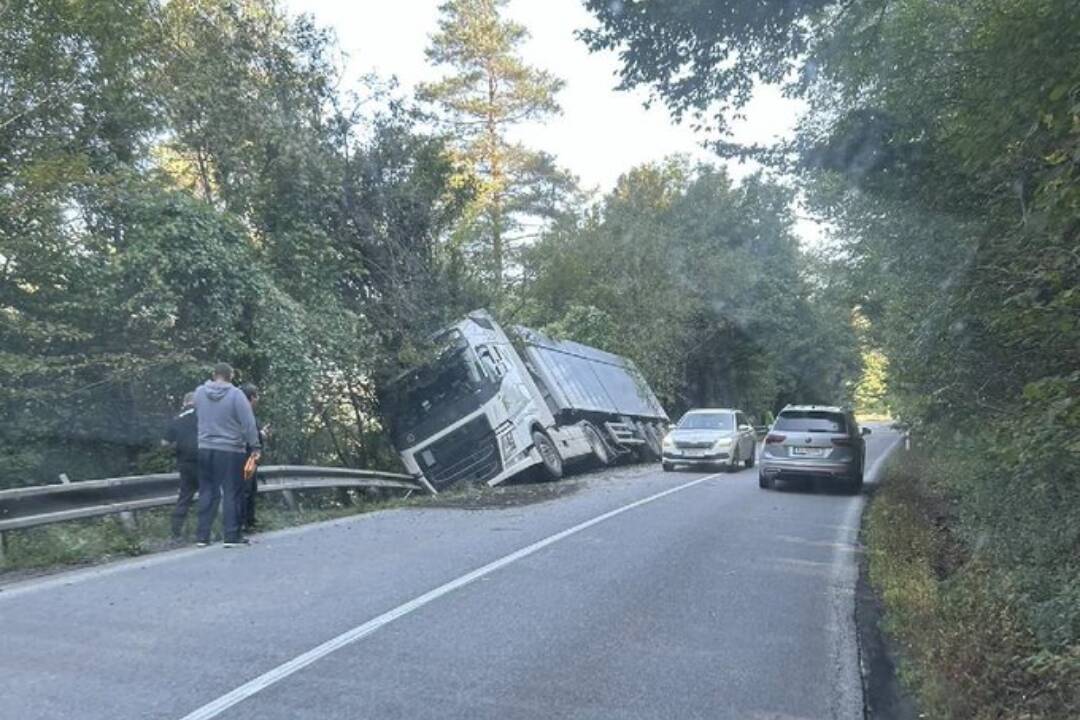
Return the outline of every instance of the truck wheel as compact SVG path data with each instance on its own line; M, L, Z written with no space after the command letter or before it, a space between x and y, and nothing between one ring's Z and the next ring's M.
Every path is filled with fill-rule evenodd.
M532 437L542 461L540 466L545 480L553 481L560 479L563 473L563 462L555 445L546 434L540 431L534 431Z
M750 451L749 456L745 459L744 464L746 468L750 468L754 467L756 458L756 444L752 444Z
M652 426L644 423L638 423L637 428L645 443L640 448L639 457L644 462L656 461L661 458L662 449L660 440L657 436Z
M606 444L597 429L591 423L584 426L584 434L590 446L593 455L600 466L609 466L612 460L611 454Z
M665 472L669 472L674 469L674 465L669 462L662 462L662 470Z
M772 489L772 483L767 479L763 473L759 473L758 480L759 488L764 489Z

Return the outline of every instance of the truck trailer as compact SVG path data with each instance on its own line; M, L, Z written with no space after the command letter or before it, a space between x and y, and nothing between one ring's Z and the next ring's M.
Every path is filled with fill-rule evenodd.
M498 484L532 468L552 480L561 477L565 463L590 458L604 466L627 454L640 459L658 459L669 419L639 370L626 358L575 342L557 339L518 325L506 332L486 310L476 310L434 338L437 349L430 361L404 372L385 387L380 398L393 441L407 470L438 491L460 482Z

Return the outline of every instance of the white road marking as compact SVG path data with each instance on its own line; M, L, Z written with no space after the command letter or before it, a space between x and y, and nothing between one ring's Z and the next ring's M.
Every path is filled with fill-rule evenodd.
M858 556L853 552L857 547L861 513L865 505L865 497L861 494L850 501L834 539L828 590L828 613L826 627L828 653L833 675L833 692L831 696L831 719L862 720L864 713L864 703L857 634L854 615L854 600L858 575ZM883 464L900 444L902 439L898 437L882 451L865 474L865 480L875 482Z
M324 657L369 635L384 626L432 602L441 597L564 539L628 511L697 485L716 477L719 473L694 480L622 506L531 544L444 584L337 636L249 681L183 717L182 720L211 720L231 707L312 664Z

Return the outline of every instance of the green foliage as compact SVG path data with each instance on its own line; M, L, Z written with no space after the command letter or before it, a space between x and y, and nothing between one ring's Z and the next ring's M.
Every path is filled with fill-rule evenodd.
M303 18L288 18L271 2L7 3L0 14L0 486L54 481L60 471L76 479L168 467L156 441L183 394L205 378L210 364L224 358L263 388L260 416L275 426L271 458L286 462L393 463L375 419L374 378L408 361L408 338L423 337L471 300L442 241L461 214L469 194L456 186L442 140L418 133L410 109L392 103L368 117L341 105L349 98L336 94L329 36Z
M954 523L947 492L959 484L971 486L993 477L994 461L975 456L958 460L951 447L906 455L892 466L868 511L865 528L871 580L885 602L887 627L903 649L901 672L906 682L918 691L923 713L930 717L986 719L1004 717L1073 718L1080 709L1080 658L1075 645L1057 644L1049 648L1038 634L1052 628L1062 629L1074 621L1080 595L1063 580L1076 570L1075 564L1053 568L1071 539L1040 532L1023 520L1000 518L990 535L984 522L977 528ZM1000 553L1014 551L1026 554L1041 545L1043 550L1027 558L1029 578L1041 577L1046 590L1057 593L1055 600L1032 617L1030 600L1020 579L1003 564ZM982 539L976 544L964 532L976 531ZM1045 507L1036 507L1032 513L1047 517ZM997 482L997 492L1008 491Z
M546 327L548 331L627 355L637 362L664 403L674 412L701 405L740 406L758 415L792 401L842 402L846 396L845 383L859 364L848 314L840 305L818 301L808 277L799 271L805 260L791 233L790 194L786 189L756 176L735 187L723 172L709 167L692 168L679 159L631 169L598 209L575 223L561 223L528 253L525 266L530 280L524 292L521 320Z
M619 50L621 62L620 75L623 90L646 84L667 103L678 120L689 114L697 127L708 127L722 132L728 130L730 113L748 103L756 82L778 83L785 80L796 58L806 50L814 29L807 21L821 9L833 4L833 0L789 0L785 2L729 2L721 7L711 0L682 0L663 2L635 2L631 0L587 0L586 5L598 18L601 26L579 33L592 50Z
M476 191L457 233L458 243L486 269L481 276L493 287L492 298L499 300L514 244L526 239L526 222L540 222L564 214L576 197L576 180L556 166L552 157L507 140L507 131L521 122L542 120L561 111L555 97L565 83L548 72L525 64L518 53L520 45L529 37L526 28L501 16L508 0L450 0L440 6L439 31L433 36L426 55L434 65L448 67L451 73L440 80L422 85L417 92L421 99L436 106L456 140L456 160L463 172L459 182L472 184Z
M25 570L101 562L120 557L141 555L173 548L176 544L171 534L171 508L141 511L134 514L131 525L126 527L118 517L109 517L8 532L5 537L5 556L0 571ZM427 496L417 496L411 499L384 496L377 491L330 489L316 489L296 493L296 508L288 507L279 493L263 493L256 496L260 533L424 502ZM221 539L221 521L219 516L212 529L212 538ZM193 509L187 520L188 535L192 534L195 517Z
M625 47L624 82L648 84L676 110L740 107L747 101L747 77L779 82L793 68L799 76L787 89L809 101L796 143L784 149L797 161L813 208L833 223L841 282L836 287L869 321L865 344L889 360L888 404L927 438L937 438L933 460L942 466L935 489L949 509L940 519L969 558L932 607L904 624L927 637L912 659L932 715L943 717L1076 717L1076 660L1080 641L1077 552L1080 408L1080 65L1076 62L1080 15L1072 0L919 0L776 4L736 3L726 13L710 13L706 3L682 0L663 4L590 3L603 27L588 37L596 47ZM903 529L904 521L881 518L874 542L892 548L888 533ZM879 393L864 380L856 392L866 400ZM1003 622L986 633L986 616ZM959 647L972 641L975 653Z

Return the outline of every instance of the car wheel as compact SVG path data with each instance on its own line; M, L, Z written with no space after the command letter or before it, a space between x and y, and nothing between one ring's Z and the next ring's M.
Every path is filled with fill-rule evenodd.
M540 468L545 480L552 481L560 479L563 473L563 466L562 459L554 444L546 434L540 431L535 431L532 436L535 445L540 455L541 461Z
M756 456L756 444L752 444L749 455L744 462L746 468L753 468L755 464Z
M667 462L662 462L662 470L665 472L671 472L674 468L674 464Z
M767 479L763 473L759 473L758 480L759 488L764 489L772 489L772 482Z
M862 474L850 480L847 487L849 493L853 495L859 494L862 492L864 481Z

